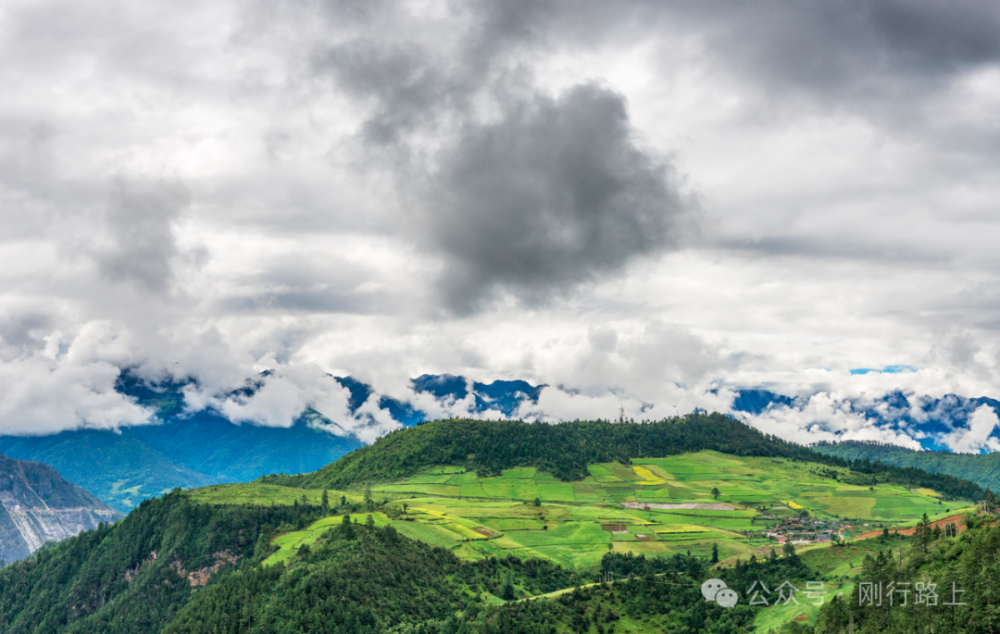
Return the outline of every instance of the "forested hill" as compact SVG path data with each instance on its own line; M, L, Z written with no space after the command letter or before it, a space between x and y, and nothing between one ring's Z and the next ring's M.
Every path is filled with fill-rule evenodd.
M316 472L286 480L298 487L344 487L363 483L396 480L412 475L422 468L435 465L462 465L483 475L498 475L502 469L517 467L535 467L566 481L581 480L588 475L587 464L616 461L625 462L634 457L660 457L705 449L738 455L775 456L816 460L817 456L807 448L765 435L727 415L699 414L647 423L614 423L603 421L577 421L557 424L457 419L435 421L396 431L380 438L374 444L357 450ZM842 460L832 457L820 457L831 464L844 465Z
M815 451L828 455L856 461L876 461L900 467L912 467L933 473L946 474L967 480L994 491L1000 490L1000 453L986 454L958 454L942 451L916 451L895 445L866 441L847 441L839 443L815 445Z
M394 432L381 438L372 445L357 450L316 472L299 476L267 476L264 481L308 488L342 488L402 479L433 465L460 465L481 475L498 475L504 468L533 467L567 481L581 480L588 475L587 465L615 461L625 463L637 457L661 457L705 450L744 456L780 457L846 467L853 466L843 458L816 453L808 448L761 432L727 415L701 413L654 422L632 423L614 423L606 421L575 421L555 425L515 421L441 420ZM866 483L872 478L931 488L964 499L977 499L983 492L975 484L947 476L897 468L881 464L870 464L856 475Z

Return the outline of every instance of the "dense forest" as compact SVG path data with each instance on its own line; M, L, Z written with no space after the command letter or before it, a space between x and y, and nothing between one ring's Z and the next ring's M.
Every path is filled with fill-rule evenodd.
M318 509L305 506L245 507L238 506L214 507L192 503L180 490L158 499L145 501L122 521L100 527L41 550L32 557L0 569L0 632L7 634L73 632L144 634L161 630L193 593L188 575L202 570L222 570L254 554L259 535L281 525L291 526L314 515Z
M834 599L822 609L815 628L815 634L838 634L849 630L860 634L926 632L938 634L988 634L1000 629L1000 530L993 518L967 516L968 530L955 537L946 538L939 529L931 529L925 521L913 536L904 541L889 533L872 544L873 555L866 556L859 582L850 596Z
M627 463L634 457L660 457L705 450L744 456L778 457L821 463L834 467L855 467L849 460L816 452L806 447L764 434L726 414L698 414L658 421L628 424L599 421L575 421L556 425L515 421L441 420L390 433L369 446L358 449L316 472L299 476L267 476L261 481L307 488L347 488L369 483L397 480L410 476L422 468L435 465L461 465L482 475L497 475L504 469L515 467L535 467L566 481L580 480L588 475L587 464L616 461ZM954 498L979 500L983 492L978 485L952 476L872 462L861 464L859 482L891 482L913 487L932 488Z
M608 553L602 562L601 574L613 572L617 583L581 588L549 601L517 601L523 597L581 583L575 574L548 563L507 558L463 563L446 550L407 540L390 527L380 528L348 523L329 530L313 549L303 549L288 566L243 568L195 596L164 631L173 634L280 634L285 632L344 633L406 632L428 634L498 633L545 634L556 632L614 632L618 621L650 621L677 631L735 634L751 627L757 607L744 604L728 610L703 599L699 586L712 574L721 574L734 587L748 587L757 580L776 585L785 579L805 579L810 573L796 557L772 558L711 574L706 561L688 556L650 558ZM484 589L511 602L499 607L480 598Z
M494 633L613 632L618 622L652 622L675 631L733 633L747 631L757 608L745 605L728 610L702 599L699 586L708 576L721 575L732 584L749 585L754 579L805 578L809 573L794 556L756 561L722 571L709 571L710 561L682 555L659 559L607 553L599 570L584 576L549 562L511 557L462 562L450 551L407 539L392 528L371 526L363 512L327 531L313 547L302 547L287 564L261 565L272 549L270 536L312 520L325 509L307 506L213 506L194 504L180 491L146 502L121 522L89 531L0 570L0 631L7 633L87 632L109 634L160 632L206 634L321 632L354 633ZM579 589L550 600L521 601L524 597L575 587ZM612 572L616 583L579 587L600 580ZM498 606L482 597L497 596L509 602Z
M958 454L945 451L918 451L894 445L870 441L846 441L838 443L818 443L814 448L817 452L854 461L877 461L885 464L903 468L914 468L933 473L946 474L973 482L983 488L990 488L994 491L1000 490L1000 453L978 454Z

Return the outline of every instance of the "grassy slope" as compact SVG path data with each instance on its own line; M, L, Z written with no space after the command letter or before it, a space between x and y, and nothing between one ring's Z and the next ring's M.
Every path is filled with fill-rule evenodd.
M767 524L757 521L753 507L781 502L807 507L814 516L825 517L836 502L864 495L877 503L864 507L875 521L881 512L911 520L940 508L937 497L915 494L898 486L850 487L825 476L826 466L771 458L739 457L709 451L660 459L635 460L632 466L610 463L591 465L589 477L567 484L572 500L560 489L536 508L532 502L555 478L527 467L508 470L498 477L483 478L453 466L428 468L400 482L374 486L373 497L392 499L387 508L408 508L400 520L372 512L375 526L391 525L412 539L448 549L464 560L475 561L491 556L547 559L580 572L586 578L594 574L609 545L615 552L654 555L691 552L695 556L708 557L713 543L719 546L723 559L762 557L776 544L762 539L750 539L731 530L758 530ZM879 550L879 539L841 547L809 547L802 552L802 559L815 573L815 580L825 579L824 601L838 594L849 596L864 557ZM763 634L791 621L812 625L820 609L817 598L807 596L805 584L798 582L798 604L772 605L757 614L754 630ZM232 492L232 500L297 499L297 490L256 483L244 485L224 485L192 492L193 499L221 503ZM303 545L314 546L328 529L341 523L342 515L322 519L303 530L280 535L273 541L279 548L265 563L289 562ZM657 511L623 509L613 503L643 500L671 503L728 503L742 510L726 511L669 509ZM615 631L642 632L654 624L630 619ZM620 523L630 534L616 536L600 528L606 523ZM636 541L635 534L653 535L655 542ZM305 492L311 500L322 494L318 489ZM476 528L487 529L492 537L469 531ZM718 501L710 495L713 487L722 491ZM365 513L353 515L354 522L365 522ZM443 495L456 490L477 495Z
M391 500L388 509L408 509L397 520L376 514L376 524L389 523L406 536L451 550L466 561L508 555L546 559L580 572L593 571L606 551L664 555L687 552L707 557L716 543L724 560L764 554L773 544L758 532L776 522L761 518L761 507L783 506L804 507L816 518L835 521L834 513L852 512L851 517L872 525L917 520L923 513L934 514L964 504L959 501L944 501L894 485L850 486L832 478L830 467L780 458L746 457L704 451L665 458L636 459L631 466L614 463L590 465L587 476L575 482L559 482L550 474L524 467L506 470L496 477L483 477L453 465L428 467L403 480L372 486L374 498ZM315 504L322 490L302 490L259 482L239 485L221 485L191 492L195 500L212 503L244 502L288 504L304 495ZM316 526L277 542L283 549L278 559L288 559L291 550L316 539L322 531ZM643 508L646 504L729 504L730 510ZM788 516L798 514L794 509L768 509L766 515ZM619 525L623 534L614 534L601 526ZM639 502L643 509L623 508L622 504ZM331 491L330 500L338 500L341 492ZM721 492L717 500L710 494L714 488ZM833 470L845 478L847 469ZM347 498L357 501L356 492ZM533 506L536 496L542 505Z

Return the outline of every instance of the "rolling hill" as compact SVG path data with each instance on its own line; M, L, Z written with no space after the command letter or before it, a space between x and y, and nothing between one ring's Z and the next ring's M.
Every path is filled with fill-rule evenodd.
M846 475L853 484L867 484L874 480L935 489L954 497L977 498L983 493L978 485L944 474L935 474L883 464L853 465L844 459L815 452L807 448L758 431L730 416L714 413L638 423L613 423L605 421L577 421L553 425L515 421L441 420L394 432L380 438L372 445L360 448L314 473L297 476L268 476L264 481L281 485L311 488L333 488L402 479L428 466L460 465L467 470L495 476L504 468L533 467L566 481L583 479L587 474L588 465L611 461L624 462L645 456L670 456L692 451L709 450L741 456L777 457L821 463L834 467L853 467L853 473Z

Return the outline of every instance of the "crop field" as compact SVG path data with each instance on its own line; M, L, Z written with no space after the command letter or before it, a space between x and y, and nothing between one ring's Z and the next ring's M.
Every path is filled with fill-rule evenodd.
M291 505L305 496L309 504L317 505L321 501L323 490L313 489L301 489L254 482L248 483L216 485L193 490L189 494L197 501L208 504L220 504ZM344 492L330 489L327 494L332 505L343 497L352 502L362 501L362 495L357 492Z
M303 530L286 533L275 538L273 543L279 547L278 551L274 553L264 561L264 565L270 565L280 562L285 562L304 545L311 545L317 541L322 534L331 528L342 524L344 516L330 516L317 521ZM367 516L371 515L376 526L384 526L390 522L385 515L380 513L356 515L351 521L367 522Z
M913 523L924 513L934 516L968 503L944 500L933 490L912 491L896 485L851 486L831 477L829 467L783 459L740 457L707 451L666 458L633 459L632 464L605 463L588 466L589 475L580 482L562 482L531 467L506 470L500 476L484 478L456 466L443 465L427 469L405 480L372 487L373 496L400 511L397 520L380 513L373 514L377 525L390 524L406 536L450 550L466 560L509 555L543 558L576 570L593 570L607 551L668 555L677 552L708 556L715 544L722 559L746 558L773 545L760 532L785 518L805 512L821 520L847 519L872 522ZM293 504L304 496L310 504L318 504L322 490L304 490L258 483L212 486L190 492L197 501L212 504ZM279 550L267 562L286 560L297 547L314 542L329 526L340 522L339 517L327 517L305 529L276 537ZM343 497L352 502L362 501L359 492L328 491L332 505ZM365 521L363 514L354 516L355 521Z

